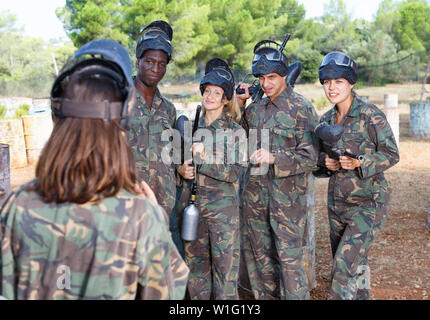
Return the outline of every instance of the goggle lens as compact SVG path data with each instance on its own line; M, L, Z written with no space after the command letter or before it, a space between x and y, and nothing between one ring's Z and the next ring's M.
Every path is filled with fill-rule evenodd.
M340 66L349 67L353 67L354 62L351 58L346 55L342 53L337 52L333 52L326 55L323 60L320 66L321 67L323 67L327 65L332 61L334 61L336 65Z

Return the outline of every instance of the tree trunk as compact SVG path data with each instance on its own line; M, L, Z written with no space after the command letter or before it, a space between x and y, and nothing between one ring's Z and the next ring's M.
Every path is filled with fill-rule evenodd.
M58 72L59 73L57 65L55 56L53 52L51 52L51 56L53 61L54 68L57 76L58 76Z
M229 65L232 70L233 68L233 58L235 57L231 56L227 59L227 64Z
M425 75L423 79L423 83L421 92L420 101L423 101L424 95L427 91L425 88L429 74L430 70L430 53L429 55Z
M12 78L14 74L14 63L13 58L12 51L10 51L10 57L11 73Z
M198 64L200 75L202 78L205 73L205 62L203 61L199 61Z

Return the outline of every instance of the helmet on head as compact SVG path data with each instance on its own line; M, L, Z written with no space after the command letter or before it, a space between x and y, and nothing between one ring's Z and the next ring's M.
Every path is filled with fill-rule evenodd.
M130 58L125 48L113 40L107 39L98 39L87 43L77 50L73 56L65 65L56 79L51 90L51 109L54 116L60 118L78 118L101 119L108 121L116 119L120 119L120 123L123 128L128 128L136 100L134 83L131 77L132 69ZM63 94L73 75L79 75L84 77L93 78L107 79L115 82L121 92L122 98L122 102L113 102L106 100L102 102L89 102L75 101L63 98Z
M200 83L200 89L202 96L204 91L205 85L210 84L221 87L223 89L226 96L228 100L232 99L234 87L235 83L233 74L227 63L221 59L215 58L207 62L205 69L205 75L202 79Z
M171 60L172 51L172 47L171 43L173 34L173 31L170 25L166 21L158 20L153 22L144 28L141 32L141 36L137 44L136 49L136 58L139 59L141 58L146 50L160 50L166 52L168 57L167 62Z
M319 78L321 85L325 79L333 79L344 78L352 84L356 84L358 74L357 71L357 66L355 62L351 58L345 54L341 52L334 51L329 53L324 57L322 62L319 68Z
M264 74L276 73L283 77L287 75L288 67L288 60L285 54L281 50L282 46L276 42L271 40L263 40L256 44L254 48L254 55L252 65L252 72L255 77L257 77L261 74L266 75Z

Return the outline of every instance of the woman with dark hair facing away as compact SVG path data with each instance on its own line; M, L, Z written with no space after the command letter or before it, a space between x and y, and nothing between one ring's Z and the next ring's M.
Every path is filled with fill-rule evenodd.
M233 74L226 62L215 57L207 63L204 76L200 83L203 106L203 114L200 118L195 137L204 136L204 141L192 143L192 151L194 155L200 154L200 161L196 160L197 172L197 192L196 203L200 213L197 229L197 239L185 242L185 260L190 269L188 291L191 299L206 300L212 299L221 300L238 300L238 287L240 248L239 208L238 197L238 182L241 166L246 166L246 161L243 157L246 150L246 133L238 123L241 115L234 92L234 79ZM194 168L189 165L191 161L187 161L178 170L182 177L186 179L194 179Z
M99 39L90 42L80 48L66 65L55 81L51 93L51 105L54 123L54 129L41 154L36 169L36 179L14 191L1 209L0 294L8 299L182 299L185 292L188 270L171 239L166 212L158 205L154 194L145 182L137 185L133 155L127 143L126 132L135 102L135 90L131 76L131 63L125 48L111 40Z
M316 132L319 137L321 146L318 164L321 168L316 174L330 177L328 189L328 212L331 246L333 258L332 279L330 291L330 299L370 299L370 271L367 261L368 252L387 215L391 192L383 172L394 165L399 161L399 152L393 133L384 113L374 105L364 101L354 92L353 87L357 80L357 66L350 57L340 52L331 52L324 57L319 69L319 78L328 99L335 106L322 116Z

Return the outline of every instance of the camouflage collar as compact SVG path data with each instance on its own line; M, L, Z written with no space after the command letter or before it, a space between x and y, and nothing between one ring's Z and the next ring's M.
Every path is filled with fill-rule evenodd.
M227 123L227 118L225 117L225 113L223 112L220 117L215 120L208 126L205 121L204 114L203 112L201 115L199 121L199 128L205 128L222 129L224 128L226 121Z
M156 88L155 95L152 103L151 112L155 112L153 110L158 108L164 101L163 97L160 92L158 88ZM137 91L136 94L138 101L138 106L143 106L147 107L147 104L143 96ZM156 108L153 107L155 106Z
M293 91L291 87L287 84L287 88L280 93L278 97L273 101L272 101L267 97L266 96L267 101L265 103L266 108L270 103L274 105L275 107L279 109L285 102L292 93Z
M346 117L358 117L360 112L360 103L358 102L356 97L354 97L353 101L349 110L347 114L346 113ZM335 105L332 109L332 114L331 116L335 118L337 113L337 105Z

